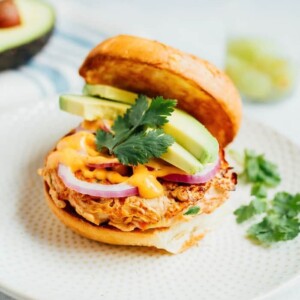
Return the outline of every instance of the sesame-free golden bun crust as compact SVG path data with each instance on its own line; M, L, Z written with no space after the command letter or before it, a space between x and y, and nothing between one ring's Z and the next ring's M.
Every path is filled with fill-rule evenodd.
M178 107L192 115L205 125L210 132L216 137L222 147L230 143L236 135L240 126L242 110L240 97L234 85L227 75L208 62L193 55L182 52L158 42L138 37L125 35L120 35L106 40L99 44L89 53L78 72L90 84L103 84L150 96L161 96L178 100Z
M205 233L205 229L200 232L193 232L193 226L188 226L188 230L183 226L183 230L178 230L178 224L172 231L172 228L160 229L154 229L143 231L138 230L126 232L111 227L97 226L85 220L75 213L71 213L64 209L57 207L53 201L49 193L49 188L46 182L44 182L44 191L47 204L56 217L69 228L78 234L89 239L108 244L130 246L141 246L154 247L160 249L162 249L174 254L182 252L191 247L204 237ZM185 221L184 225L188 225Z
M204 237L207 232L217 225L215 224L222 222L224 217L229 210L225 203L211 214L201 214L192 218L192 219L179 222L167 228L161 228L146 230L144 231L138 230L127 232L122 231L115 228L102 226L96 226L82 218L80 216L65 209L60 208L56 206L49 193L49 185L44 181L44 191L46 200L49 207L56 217L69 228L78 234L89 239L104 243L116 245L145 246L158 248L174 254L183 252L195 244Z

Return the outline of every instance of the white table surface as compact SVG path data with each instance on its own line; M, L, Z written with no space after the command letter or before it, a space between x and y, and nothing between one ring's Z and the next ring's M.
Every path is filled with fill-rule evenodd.
M57 10L58 18L57 27L61 24L60 20L66 18L78 18L80 22L93 27L109 35L124 33L134 34L159 40L181 49L195 54L211 61L219 67L223 66L224 60L226 37L231 34L228 24L228 16L234 16L237 12L228 11L228 1L207 0L195 1L190 0L180 1L176 0L160 1L156 0L148 1L141 1L133 0L123 1L119 0L115 1L73 1L69 0L63 1L51 0ZM286 99L275 103L256 104L244 102L244 114L273 128L285 135L300 146L300 83L298 83L294 93ZM28 102L39 101L37 93L28 91L26 95L21 93L22 89L14 90L6 84L12 75L9 71L4 74L0 74L0 113L13 109L17 106ZM300 279L267 298L273 300L286 299L296 300L300 298ZM294 35L289 43L289 47L293 48L296 61L300 62L300 17L297 22L293 24L294 30L298 35ZM296 0L282 1L285 6L285 14L280 21L288 24L291 20L283 17L295 14L295 7L298 7L298 15L300 11L300 2ZM267 16L271 23L277 24L279 10ZM79 89L81 82L74 74L74 89ZM264 4L257 3L257 11L261 11ZM10 299L0 292L0 300ZM243 9L243 4L239 4L239 9ZM53 93L50 89L49 96ZM247 11L242 13L247 15Z

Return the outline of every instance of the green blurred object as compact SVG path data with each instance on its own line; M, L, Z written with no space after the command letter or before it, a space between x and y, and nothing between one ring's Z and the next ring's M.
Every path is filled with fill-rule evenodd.
M291 60L283 55L276 46L270 42L261 39L241 37L242 38L233 38L229 40L227 48L226 66L225 67L226 72L231 78L244 97L248 100L260 102L264 102L282 99L292 91L295 83L296 75L296 71Z

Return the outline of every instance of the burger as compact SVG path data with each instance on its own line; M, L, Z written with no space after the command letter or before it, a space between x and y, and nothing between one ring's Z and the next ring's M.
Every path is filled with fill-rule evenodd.
M195 244L218 223L222 222L230 194L237 184L236 175L226 160L223 148L233 140L239 129L241 118L241 102L238 92L228 77L209 62L158 42L134 36L121 35L104 40L89 53L79 70L86 83L82 95L60 95L60 108L64 111L82 116L82 122L63 137L47 155L44 167L38 171L43 179L46 199L51 211L68 227L79 234L90 239L109 244L153 247L163 249L171 253L180 253Z

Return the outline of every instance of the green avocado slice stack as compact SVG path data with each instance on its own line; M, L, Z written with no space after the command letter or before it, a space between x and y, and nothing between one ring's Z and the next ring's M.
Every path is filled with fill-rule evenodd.
M173 137L175 141L168 149L168 150L161 158L171 164L181 169L189 174L194 174L201 171L206 164L213 163L218 159L219 151L219 145L217 141L202 124L192 117L181 110L175 109L168 121L163 128L165 132ZM103 118L115 120L118 115L123 115L138 95L109 86L99 85L87 85L83 88L86 95L62 95L60 98L60 108L67 112L81 116L87 120L94 120Z

